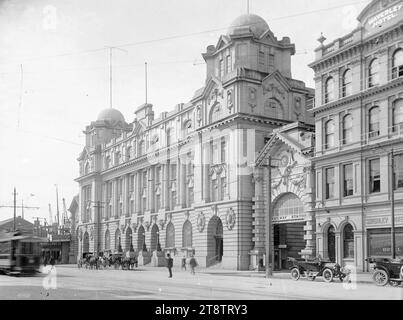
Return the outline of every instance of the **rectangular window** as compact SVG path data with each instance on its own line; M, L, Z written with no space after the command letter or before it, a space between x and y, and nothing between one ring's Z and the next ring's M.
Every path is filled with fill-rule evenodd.
M275 58L274 54L269 54L268 59L269 68L270 67L274 67L275 63Z
M380 159L374 159L369 161L370 181L370 193L373 193L380 192Z
M334 168L330 168L326 169L326 199L330 199L334 198L334 187L335 185Z
M160 210L161 206L161 197L159 193L157 196L156 194L156 212L158 212Z
M343 191L344 197L350 196L353 195L353 164L343 165L343 178L344 182L343 187Z
M224 60L221 59L219 63L220 77L223 77L224 75Z
M263 51L259 51L259 55L258 62L260 65L264 65L265 57L265 53Z
M226 143L225 138L222 138L221 141L221 163L225 163L226 161Z
M395 189L403 188L403 154L399 154L401 155L395 155L394 158L394 181Z
M176 180L177 172L177 168L176 164L172 164L171 167L171 178L170 176L171 181L175 181Z

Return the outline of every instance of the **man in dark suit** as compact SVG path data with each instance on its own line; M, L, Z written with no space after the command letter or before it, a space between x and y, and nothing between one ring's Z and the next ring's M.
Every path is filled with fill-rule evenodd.
M172 274L173 260L168 252L166 260L167 262L167 267L169 271L169 278L172 278Z

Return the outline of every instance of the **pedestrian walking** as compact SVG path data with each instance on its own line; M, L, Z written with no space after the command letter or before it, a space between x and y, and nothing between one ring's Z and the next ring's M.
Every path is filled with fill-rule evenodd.
M186 257L185 254L182 258L181 270L183 270L183 268L186 272Z
M169 271L169 278L172 278L172 274L173 260L168 252L166 260L167 262L167 267Z
M198 264L194 256L192 255L190 259L189 263L191 270L191 274L193 274L194 276L195 272L195 267L199 265Z

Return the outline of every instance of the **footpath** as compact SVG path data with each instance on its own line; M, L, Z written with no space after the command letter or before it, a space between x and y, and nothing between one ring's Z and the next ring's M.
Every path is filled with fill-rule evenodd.
M213 267L211 268L207 268L197 267L195 272L210 275L249 277L255 277L266 278L265 271L239 271ZM350 279L353 280L355 279L356 283L373 283L372 277L372 273L368 272L358 272L354 275L350 275ZM137 270L155 272L166 272L166 267L155 267L147 265L145 266L138 266ZM273 271L273 278L282 279L287 279L291 280L290 273L289 271ZM175 267L174 265L173 271L174 273L179 272L190 272L190 268L187 268L187 271L182 271L180 267ZM77 264L70 264L66 265L57 265L61 267L72 268L77 268ZM338 282L338 279L333 280Z

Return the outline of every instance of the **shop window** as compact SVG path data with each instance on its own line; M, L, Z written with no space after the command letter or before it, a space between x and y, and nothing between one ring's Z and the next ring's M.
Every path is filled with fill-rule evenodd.
M335 182L334 172L334 168L327 168L326 171L326 199L330 199L334 198Z
M344 192L344 197L350 196L353 195L353 164L343 165L343 170L344 182L343 186Z
M347 144L352 142L353 138L353 120L351 115L349 114L347 114L343 119L343 144Z
M369 161L370 181L370 193L373 193L380 192L380 159L374 159Z
M375 106L376 107L372 107L369 111L369 138L379 137L380 133L379 115L379 111L380 113L379 107Z
M354 237L353 228L351 224L347 224L344 228L343 233L343 257L347 259L354 258Z
M392 79L395 79L403 76L403 49L398 49L394 54L392 60Z
M335 124L334 120L330 120L326 122L325 127L325 149L328 149L334 147L335 135Z
M325 86L325 103L328 103L334 100L335 96L334 95L334 87L335 85L333 77L329 77L326 81Z
M342 80L342 96L345 97L346 97L352 94L352 73L351 69L349 69L344 72Z
M379 63L378 59L374 58L371 62L368 69L368 85L369 87L373 87L377 85L379 85Z

